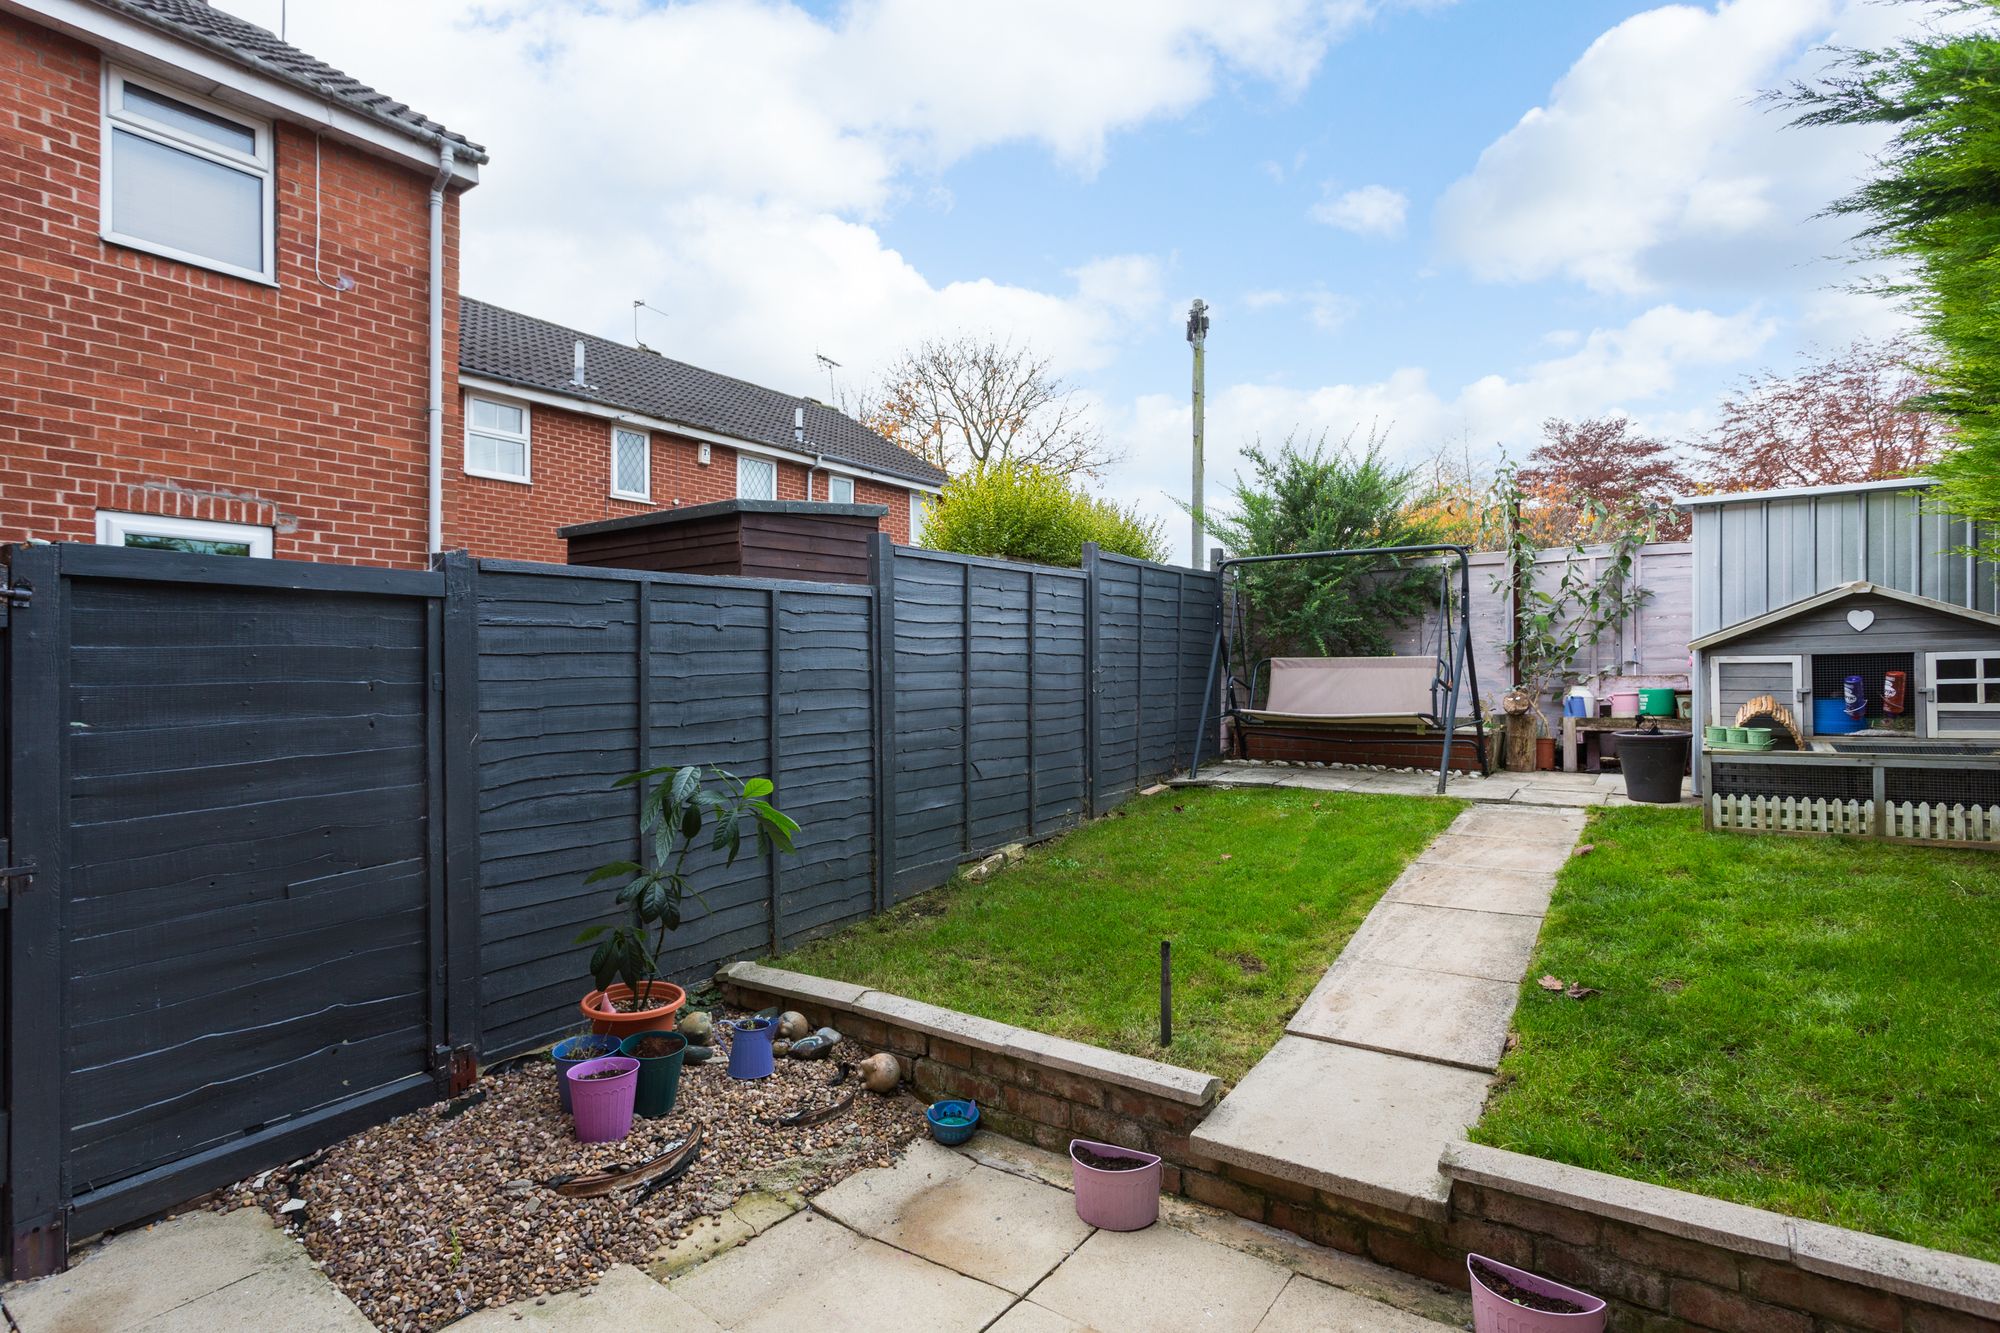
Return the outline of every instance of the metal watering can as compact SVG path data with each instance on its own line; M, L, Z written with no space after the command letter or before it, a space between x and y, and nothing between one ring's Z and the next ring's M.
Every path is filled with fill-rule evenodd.
M728 1027L732 1033L727 1073L734 1079L747 1081L767 1077L773 1073L774 1061L772 1045L776 1030L776 1019L757 1017L743 1020L724 1020L722 1026Z

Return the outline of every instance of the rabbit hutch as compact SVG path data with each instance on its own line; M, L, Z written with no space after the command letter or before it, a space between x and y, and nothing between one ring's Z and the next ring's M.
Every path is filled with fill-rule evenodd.
M1823 559L1842 580L1764 609L1738 593L1734 622L1699 634L1691 643L1697 718L1698 782L1709 827L1767 832L1838 833L1906 841L2000 849L2000 622L1993 568L1958 553L1971 537L1963 524L1922 507L1920 485L1905 482L1741 498L1732 517L1722 503L1696 518L1697 624L1729 597L1729 564L1758 557L1757 581L1778 592L1818 579L1813 567ZM1773 502L1793 509L1773 517Z

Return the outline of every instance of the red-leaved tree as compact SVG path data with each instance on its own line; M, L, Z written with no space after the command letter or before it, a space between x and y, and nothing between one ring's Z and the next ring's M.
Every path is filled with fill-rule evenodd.
M1543 423L1543 436L1517 475L1521 486L1537 506L1552 515L1568 510L1580 513L1586 503L1616 521L1650 511L1661 539L1671 540L1684 535L1685 519L1668 505L1673 496L1689 489L1690 479L1675 449L1667 442L1638 433L1626 417L1614 416L1573 422L1553 417ZM1557 533L1564 541L1595 536L1580 531Z
M1916 350L1906 341L1860 341L1787 377L1768 371L1744 381L1722 404L1720 424L1700 444L1703 486L1722 492L1847 483L1898 477L1923 472L1949 440L1945 419L1905 406L1931 387L1911 365Z

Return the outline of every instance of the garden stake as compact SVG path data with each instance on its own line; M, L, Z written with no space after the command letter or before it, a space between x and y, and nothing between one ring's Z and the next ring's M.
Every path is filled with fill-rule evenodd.
M1162 940L1160 948L1160 1045L1164 1048L1170 1046L1172 1037L1172 1017L1171 948L1170 941Z

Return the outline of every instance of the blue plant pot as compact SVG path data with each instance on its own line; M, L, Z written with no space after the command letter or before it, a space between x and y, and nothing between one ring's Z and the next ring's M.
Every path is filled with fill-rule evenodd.
M557 1079L560 1103L565 1112L572 1112L570 1083L567 1077L569 1069L586 1061L619 1054L619 1039L608 1035L587 1034L570 1038L556 1044L551 1052Z
M739 1080L754 1080L770 1076L774 1069L773 1044L776 1022L765 1017L732 1022L728 1071L731 1078Z
M968 1100L947 1099L934 1103L927 1108L926 1117L930 1133L938 1143L948 1146L962 1144L978 1130L979 1112L975 1102Z

